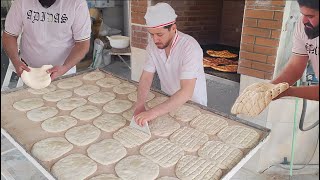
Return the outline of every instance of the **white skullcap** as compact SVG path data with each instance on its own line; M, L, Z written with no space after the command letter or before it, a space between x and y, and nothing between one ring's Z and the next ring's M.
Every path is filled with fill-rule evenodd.
M157 3L156 5L148 7L146 14L144 17L146 21L146 26L149 28L157 28L167 26L175 23L177 16L174 9L168 4L166 3Z

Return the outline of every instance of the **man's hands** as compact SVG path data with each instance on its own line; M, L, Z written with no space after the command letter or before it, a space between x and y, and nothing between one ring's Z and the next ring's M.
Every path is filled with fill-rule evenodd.
M135 120L138 125L142 126L147 122L156 118L157 117L154 112L155 111L151 110L146 111L146 109L144 105L145 104L137 105L137 103L134 111L134 116Z
M52 80L56 79L56 78L65 74L65 73L70 69L63 65L61 66L55 66L47 71L47 72L52 75L50 75Z
M20 61L18 61L14 63L12 62L14 67L15 67L16 72L19 77L21 77L21 75L24 70L28 72L30 71L30 70L27 65L23 62L19 60Z

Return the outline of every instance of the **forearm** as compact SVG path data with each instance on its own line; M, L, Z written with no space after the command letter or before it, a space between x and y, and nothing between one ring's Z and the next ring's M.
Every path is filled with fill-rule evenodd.
M295 87L291 87L286 91L282 94L282 97L288 96L297 97L310 100L314 100L319 101L319 85L315 85L317 86L307 86Z
M8 34L4 32L2 37L3 47L8 57L12 62L14 64L18 61L20 61L19 54L18 55L18 50L17 37L9 35Z
M87 41L80 42L76 42L75 46L72 49L69 55L65 61L63 65L70 69L80 62L85 56L88 53L90 44L90 40L85 40Z
M143 71L143 72L140 78L139 83L138 89L137 98L136 106L144 106L144 104L146 100L152 84L154 73L146 72L148 71Z

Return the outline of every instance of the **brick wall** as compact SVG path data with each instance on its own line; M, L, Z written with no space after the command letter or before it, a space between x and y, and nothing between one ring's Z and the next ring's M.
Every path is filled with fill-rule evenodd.
M131 46L134 47L142 49L145 49L147 45L147 40L148 36L146 28L144 27L145 23L144 15L145 15L148 5L148 1L146 0L131 0Z
M220 44L223 44L236 47L240 47L241 35L242 26L244 9L245 4L245 0L225 0L224 2L223 0L223 5L221 21L220 36L220 41L219 39Z
M259 0L261 1L246 0L244 15L242 34L240 49L239 64L238 73L263 79L272 79L277 51L278 47L282 24L283 15L283 11L285 6L285 0Z

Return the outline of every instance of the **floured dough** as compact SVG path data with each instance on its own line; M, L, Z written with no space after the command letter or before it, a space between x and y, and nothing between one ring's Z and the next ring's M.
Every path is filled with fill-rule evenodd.
M128 99L135 102L137 101L137 91L136 91L132 93L131 92L128 96ZM147 96L146 102L147 102L153 99L155 96L152 92L149 92Z
M83 98L74 97L74 98L63 99L61 100L57 103L57 107L61 110L66 110L66 111L75 109L75 108L85 105L87 102L87 100Z
M133 104L131 104L133 103L127 100L122 100L116 99L114 100L109 102L104 105L103 108L106 112L111 113L121 113L131 108Z
M64 80L58 83L57 86L62 89L70 89L78 87L82 85L84 83L81 80L77 79L67 79L65 80Z
M116 140L117 140L127 148L132 148L140 145L148 141L151 137L151 136L139 130L133 128L129 126L126 126L113 134L113 138Z
M48 100L46 101L56 102L66 98L68 98L72 96L72 92L67 90L55 90L57 91L50 92L43 95L43 99Z
M121 179L112 174L101 174L99 175L89 179L90 180L121 180Z
M202 114L190 122L190 126L200 131L210 135L214 135L224 128L228 126L228 124L226 120L218 116L209 114Z
M118 85L113 88L113 91L118 94L128 94L133 92L137 90L137 87L135 85L127 83L123 83L119 85Z
M88 97L88 100L93 103L102 104L106 103L116 98L116 95L114 93L110 92L99 92L94 94L93 94Z
M213 163L209 161L199 157L190 155L186 155L178 161L175 172L177 176L179 179L190 180L218 180L220 179L222 175L222 171Z
M49 118L53 117L58 114L58 110L54 107L39 107L41 108L34 109L30 111L27 112L27 118L32 121L43 121Z
M83 76L84 81L85 80L94 81L101 79L105 77L105 73L99 71L97 72L96 70L95 72L91 72Z
M180 180L178 178L166 176L162 176L164 177L161 177L155 180Z
M42 161L50 161L52 160L60 157L71 150L73 147L74 146L65 139L61 137L51 137L40 141L36 143L32 146L31 153L38 159Z
M146 157L156 163L162 167L166 168L169 167L174 166L183 155L184 157L184 153L183 149L168 140L169 139L160 138L147 143L140 148L140 154Z
M70 116L55 116L57 117L53 117L46 120L41 124L42 129L43 129L48 132L52 132L55 133L64 131L76 125L77 124L77 120L74 118Z
M149 122L149 127L152 134L158 136L162 137L166 137L170 135L174 132L180 128L180 124L174 120L171 116L167 115L163 115L165 116L161 116Z
M120 84L121 84L121 81L117 79L108 77L108 78L101 79L96 82L96 84L102 87L107 88L111 88Z
M245 127L235 125L237 126L230 126L226 128L219 132L217 136L223 141L228 144L235 147L240 148L251 148L255 146L258 143L259 139L259 135L255 130Z
M133 155L125 158L118 162L115 167L115 170L118 176L123 179L128 180L152 180L156 178L158 176L159 172L159 166L148 159L140 155Z
M262 82L258 82L260 83L255 83L251 85L244 89L244 90L239 97L238 97L231 110L231 113L236 114L242 114L250 116L256 116L260 114L269 104L270 102L280 94L285 91L289 88L289 84L287 83L280 83L275 85L270 83Z
M44 105L44 102L42 98L27 98L29 99L25 99L15 102L13 105L14 108L20 111L28 111L33 109L38 108Z
M54 66L50 65L43 65L43 66L39 68L35 68L29 67L30 71L29 72L25 71L22 72L21 77L21 78L26 85L34 89L41 89L46 87L50 85L51 81L51 77L49 73L46 72Z
M97 143L90 145L88 149L87 150L88 155L90 158L103 165L108 165L116 162L123 158L127 153L126 149L122 144L117 141L113 139L106 139Z
M88 177L94 173L97 169L97 164L92 160L88 157L82 154L71 154L61 159L52 166L51 171L56 178L60 180L73 180L71 179L77 180L84 179Z
M116 114L104 114L100 116L93 121L93 124L97 127L106 132L113 132L119 129L125 125L126 124L126 120L120 115Z
M217 166L221 169L231 169L241 160L243 156L243 152L239 149L233 147L223 143L219 141L208 141L202 148L198 150L198 155L203 158L211 161L217 164Z
M100 87L93 85L84 85L79 87L75 89L74 88L74 93L80 96L87 96L91 95L100 91Z
M45 88L37 89L28 88L28 92L32 93L33 94L39 95L40 94L45 94L56 90L56 86L52 84L51 84Z
M157 97L149 101L147 104L149 108L152 108L158 105L163 103L164 102L170 98L163 96L159 97Z
M176 110L169 113L170 115L176 119L181 121L183 122L187 122L192 120L201 114L202 113L198 110L190 106L184 105L183 105Z
M89 144L96 140L100 135L101 131L97 128L94 126L90 124L87 124L85 125L74 127L68 130L65 134L66 139L73 144L77 145L78 146L84 146Z
M134 108L129 109L131 110L126 111L121 115L127 119L125 120L131 121L132 118L134 113Z
M72 116L78 119L83 121L87 121L95 118L99 116L102 112L102 110L92 105L83 105L85 106L81 106L73 110L70 114Z
M170 137L170 141L176 144L181 147L186 151L188 152L192 152L197 151L200 147L201 146L206 143L209 139L208 135L197 130L192 128L187 127L183 127L174 132Z

